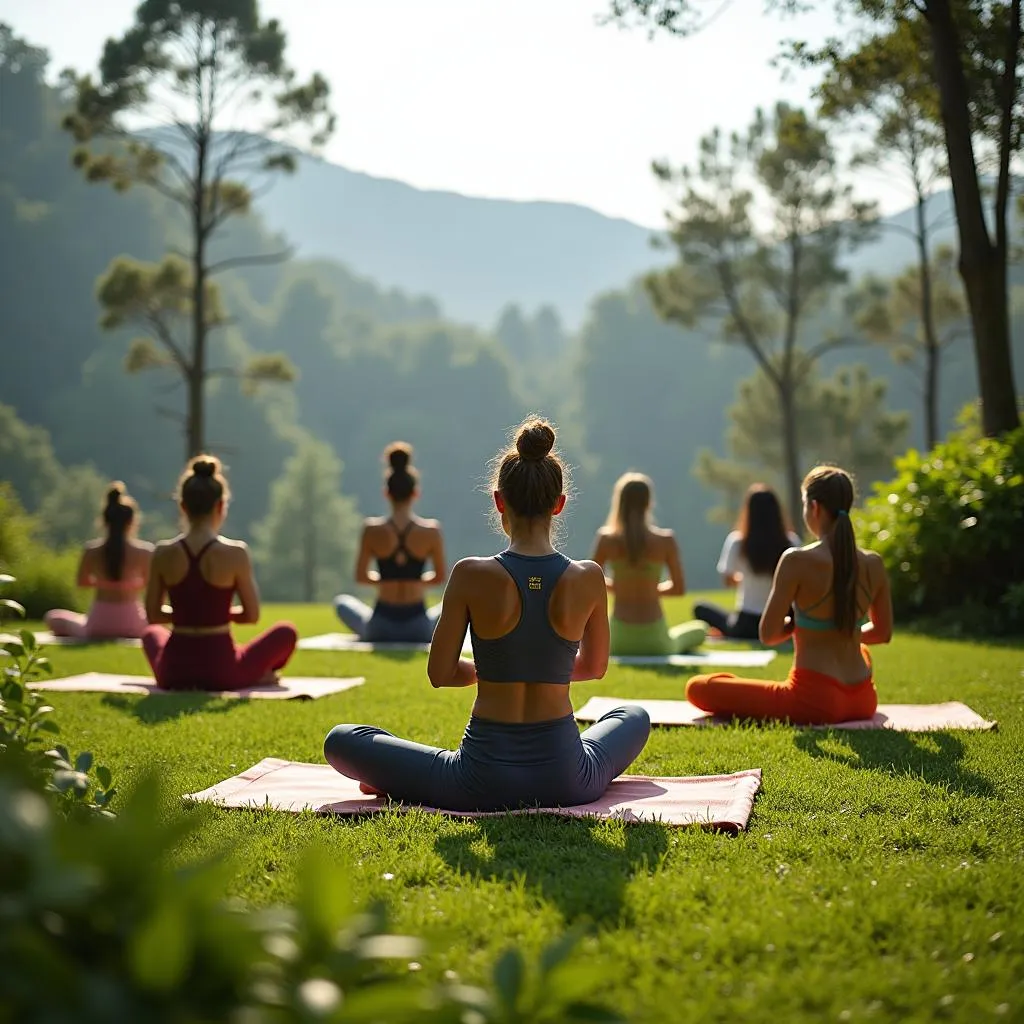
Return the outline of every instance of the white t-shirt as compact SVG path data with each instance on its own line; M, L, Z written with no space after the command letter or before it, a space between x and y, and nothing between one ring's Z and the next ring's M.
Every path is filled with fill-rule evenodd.
M741 579L738 586L736 605L737 610L759 615L763 612L771 591L773 574L754 574L741 551L742 535L734 530L726 537L716 569L723 576L740 575ZM788 536L791 545L795 547L801 546L801 540L791 532Z

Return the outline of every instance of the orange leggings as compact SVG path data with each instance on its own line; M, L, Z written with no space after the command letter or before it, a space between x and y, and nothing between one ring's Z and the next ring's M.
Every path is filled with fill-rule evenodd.
M686 700L703 710L718 715L760 719L785 720L797 725L830 724L872 718L877 707L877 695L872 678L856 684L845 684L828 675L813 670L793 668L785 682L743 679L729 673L717 673L692 677L686 685Z

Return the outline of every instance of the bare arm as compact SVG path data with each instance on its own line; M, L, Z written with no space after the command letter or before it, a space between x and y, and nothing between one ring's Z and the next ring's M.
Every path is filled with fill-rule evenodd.
M679 549L674 535L668 535L667 540L666 564L669 571L669 579L658 583L658 593L662 596L683 596L686 592L685 578L680 556Z
M423 574L422 581L425 585L438 586L443 585L447 579L447 568L442 531L438 528L435 534L434 542L430 553L433 569Z
M427 674L433 688L448 687L460 687L472 685L477 681L475 665L473 661L461 657L462 647L469 622L468 591L464 565L458 563L454 568L442 598L442 609L435 628L428 655Z
M860 637L861 642L867 645L885 644L891 641L893 629L893 611L889 578L879 557L878 564L881 578L878 586L874 593L869 610L869 622L862 627Z
M593 588L594 592L594 605L589 618L586 624L574 665L571 681L576 682L603 678L606 673L610 651L610 635L607 604L607 590L601 587L597 573L595 571Z
M790 550L784 553L777 566L769 599L762 614L759 626L759 638L762 643L769 646L780 644L790 639L793 631L793 623L789 613L794 604L798 587L798 571Z
M605 534L599 532L596 537L593 555L591 560L601 567L605 582L606 592L614 592L614 580L605 573L605 566L609 558L609 549L608 540Z
M369 527L364 526L360 541L360 546L354 576L356 583L371 585L379 583L380 579L379 572L369 569L369 565L372 558L372 554L369 544Z
M92 567L92 552L90 548L85 548L81 556L77 572L76 585L81 588L87 588L95 585L96 581L95 573Z
M235 588L241 605L231 607L231 621L242 624L253 624L258 622L260 613L260 598L252 567L248 549L245 545L239 545L232 554L236 562Z
M164 552L159 548L153 556L148 578L145 599L145 609L148 622L152 625L171 622L171 610L164 605L166 590L162 575L162 564L164 560Z

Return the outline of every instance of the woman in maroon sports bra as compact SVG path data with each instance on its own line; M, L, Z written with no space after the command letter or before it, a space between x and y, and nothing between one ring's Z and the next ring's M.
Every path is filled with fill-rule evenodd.
M158 544L153 557L146 597L146 612L150 624L141 641L159 687L167 689L229 690L276 682L278 672L290 657L298 640L295 626L280 622L244 646L236 646L231 634L231 623L257 623L261 604L246 544L219 536L218 532L225 518L230 494L219 460L207 454L194 457L178 483L179 506L188 524L182 536ZM236 593L240 604L232 604ZM158 623L170 623L169 630Z

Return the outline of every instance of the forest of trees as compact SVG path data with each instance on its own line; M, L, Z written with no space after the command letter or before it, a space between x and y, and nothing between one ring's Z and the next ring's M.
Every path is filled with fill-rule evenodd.
M385 288L330 260L276 259L290 242L265 230L256 204L240 204L209 239L205 265L224 264L217 276L216 319L205 343L203 443L227 461L233 490L230 531L253 543L265 594L282 599L322 599L350 585L358 516L382 510L380 452L392 439L411 441L422 477L422 512L443 520L451 558L498 548L487 516L486 467L508 428L530 410L557 421L561 446L574 468L574 496L563 545L570 555L586 557L619 473L636 468L655 478L658 520L678 531L691 586L711 585L723 525L750 479L769 479L784 492L793 467L777 441L790 428L800 440L798 472L813 459L836 458L859 472L862 486L887 475L894 454L924 439L919 369L899 363L921 331L911 283L850 282L832 263L794 326L768 316L769 297L781 285L772 238L761 239L744 272L758 271L760 295L747 286L730 312L728 293L700 285L700 309L673 299L674 271L594 297L582 328L570 334L550 307L526 310L510 304L491 326L452 323L433 299ZM147 535L170 533L176 520L170 494L188 447L189 374L161 353L159 332L194 313L188 276L140 280L131 266L159 267L173 251L189 251L189 225L174 197L138 187L119 193L71 165L75 141L61 125L81 100L82 81L55 80L45 52L0 25L0 299L5 373L0 374L0 470L52 546L75 545L91 533L105 481L122 478L144 509ZM943 431L979 390L967 343L950 345L934 417ZM943 338L970 332L968 308L943 273L942 254L929 253L946 294L938 326ZM794 352L815 355L806 365L790 366L800 385L785 425L780 419L778 374L791 327ZM162 326L124 313L124 294L156 286L169 320ZM706 175L693 188L711 207L683 206L683 216L709 218L716 181ZM778 352L751 359L753 337L782 339ZM827 208L838 239L851 211L836 200ZM785 201L790 181L768 166L763 171ZM773 147L771 118L754 121L767 153ZM773 116L812 125L812 116L782 108ZM714 267L706 261L679 265L700 273Z

